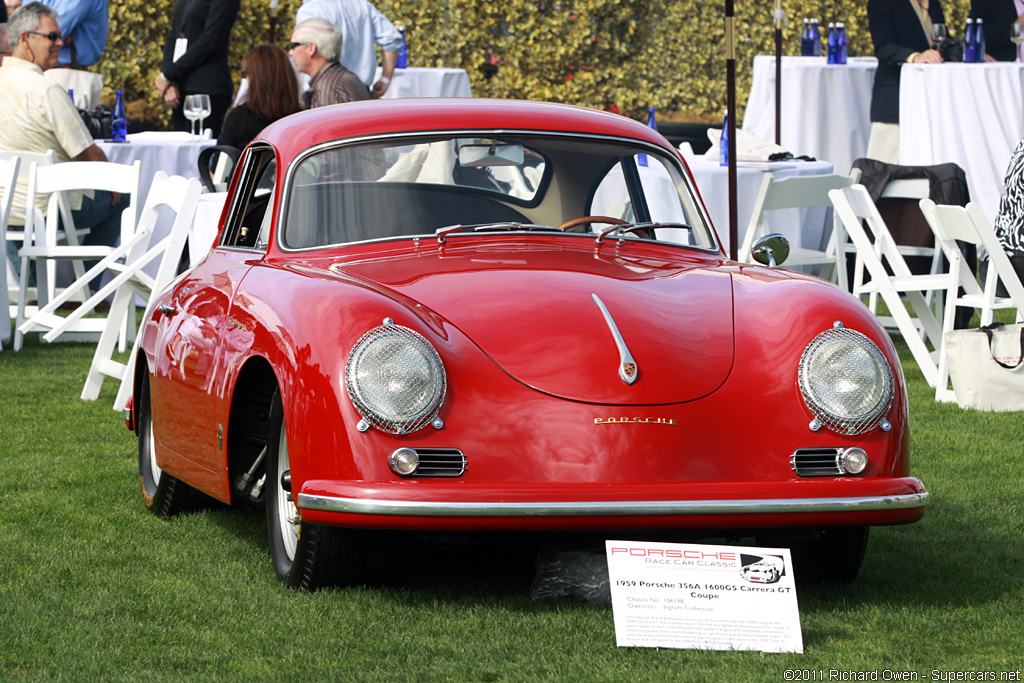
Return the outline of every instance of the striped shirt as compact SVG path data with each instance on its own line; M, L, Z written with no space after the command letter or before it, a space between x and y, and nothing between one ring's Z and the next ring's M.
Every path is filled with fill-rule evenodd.
M314 108L333 104L370 99L370 92L357 76L338 62L329 62L320 68L310 81L311 98L310 103L310 108Z

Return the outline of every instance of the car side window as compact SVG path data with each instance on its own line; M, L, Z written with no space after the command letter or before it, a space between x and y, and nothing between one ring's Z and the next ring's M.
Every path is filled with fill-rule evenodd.
M265 250L273 217L274 191L276 183L276 159L271 148L256 148L250 150L245 160L240 179L232 203L227 226L223 234L221 247L252 249L261 251Z

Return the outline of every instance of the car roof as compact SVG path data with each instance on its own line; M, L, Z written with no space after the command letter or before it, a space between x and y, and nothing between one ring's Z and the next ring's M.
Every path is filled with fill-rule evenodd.
M289 160L302 151L323 142L358 136L408 132L475 129L588 133L636 138L672 149L665 139L654 130L625 116L575 106L541 102L476 98L418 98L353 102L317 108L292 115L269 125L257 138L274 146L284 160Z

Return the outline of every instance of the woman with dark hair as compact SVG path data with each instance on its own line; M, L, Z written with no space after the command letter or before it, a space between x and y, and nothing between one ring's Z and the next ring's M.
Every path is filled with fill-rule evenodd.
M299 111L297 78L287 54L280 48L274 45L265 44L254 47L245 56L242 63L242 74L248 81L248 90L245 102L230 111L224 123L218 144L243 149L268 125L274 121Z

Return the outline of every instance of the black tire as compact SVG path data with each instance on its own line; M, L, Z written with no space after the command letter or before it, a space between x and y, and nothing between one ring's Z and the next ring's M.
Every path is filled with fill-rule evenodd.
M848 583L853 581L859 573L865 553L870 527L837 527L824 530L817 539L792 549L796 580L806 583Z
M280 393L275 391L271 412L266 471L266 505L270 554L278 578L287 585L298 589L314 591L326 587L352 584L358 579L368 547L368 537L365 531L311 524L300 520L290 493L283 488L281 475L289 469L288 444Z
M151 512L161 517L171 517L196 508L201 495L198 491L176 478L162 471L156 463L152 408L150 397L149 375L145 374L142 379L138 405L138 456L139 472L144 504Z

